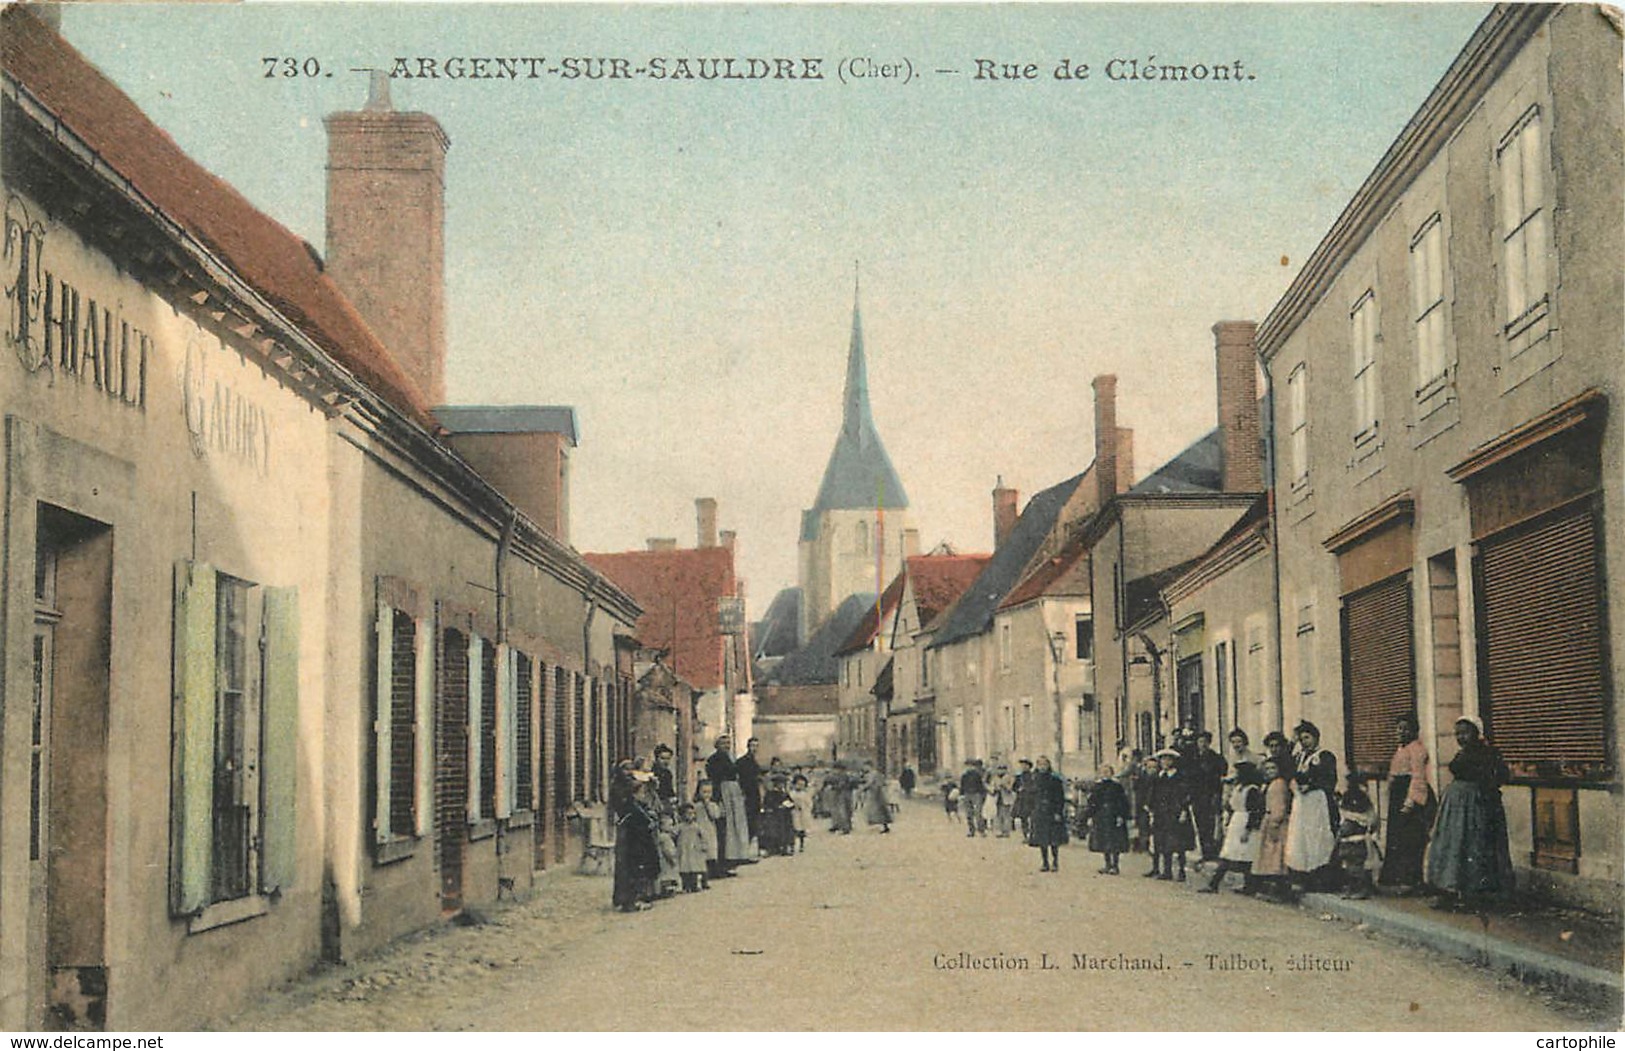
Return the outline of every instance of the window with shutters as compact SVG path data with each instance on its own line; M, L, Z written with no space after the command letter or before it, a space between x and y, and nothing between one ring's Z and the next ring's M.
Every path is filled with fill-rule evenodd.
M1610 768L1606 632L1595 497L1587 497L1480 540L1477 562L1477 597L1480 644L1480 687L1487 730L1517 775L1537 777L1604 778Z
M1373 441L1377 436L1381 412L1380 387L1377 348L1379 339L1377 303L1375 289L1367 289L1356 301L1350 312L1352 375L1353 435L1357 448Z
M1416 714L1416 703L1411 575L1406 571L1344 597L1342 607L1343 672L1345 688L1346 756L1350 770L1385 776L1394 750L1394 726L1399 717Z
M1548 217L1550 209L1546 194L1546 163L1540 107L1535 105L1522 112L1497 145L1496 158L1500 176L1499 210L1502 251L1503 332L1510 340L1536 335L1546 328L1550 302L1549 249ZM1525 348L1529 341L1526 337L1514 351Z
M1075 616L1074 623L1075 656L1077 660L1084 661L1092 660L1093 650L1092 618L1088 616Z
M1410 251L1410 286L1416 361L1416 399L1426 407L1446 388L1449 370L1454 363L1447 341L1446 272L1444 225L1442 213L1434 211L1412 236Z
M1307 366L1300 363L1289 373L1287 385L1287 430L1289 446L1290 486L1294 492L1307 491L1310 479L1307 408Z
M1317 677L1316 616L1315 612L1316 598L1311 592L1302 598L1298 605L1296 633L1296 660L1298 668L1298 690L1300 697L1306 699L1312 697L1316 692Z
M427 767L424 754L430 669L427 662L431 658L424 628L410 614L380 601L377 609L375 629L373 732L373 811L375 859L382 863L409 856L418 837L426 830L420 821L424 792L419 773Z
M296 824L295 799L298 656L297 599L294 589L258 586L199 563L181 563L176 569L172 820L171 905L173 914L193 917L192 931L262 913L258 897L284 888L292 882ZM249 908L232 908L209 916L211 907L245 901Z

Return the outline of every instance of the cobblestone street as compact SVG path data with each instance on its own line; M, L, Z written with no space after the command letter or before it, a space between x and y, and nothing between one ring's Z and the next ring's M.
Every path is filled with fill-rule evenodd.
M631 1030L1066 1029L1314 1030L1349 1027L1389 1030L1547 1030L1618 1024L1602 1014L1553 1001L1538 991L1304 910L1270 905L1236 895L1198 896L1194 886L1142 880L1143 858L1127 858L1121 878L1097 874L1098 859L1076 845L1065 848L1060 874L1041 874L1036 851L993 837L971 841L932 804L909 803L891 836L863 828L846 838L815 830L804 857L767 859L703 894L679 896L637 916L608 911L609 880L554 870L534 900L490 914L484 924L429 931L349 967L328 969L271 996L220 1027L250 1030ZM1159 970L1113 970L1138 959L1162 964ZM1358 1021L1334 1011L1360 1004ZM1075 955L1104 966L1077 968Z

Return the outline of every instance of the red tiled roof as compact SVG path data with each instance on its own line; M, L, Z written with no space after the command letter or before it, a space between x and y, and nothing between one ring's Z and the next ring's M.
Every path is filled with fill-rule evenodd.
M0 16L0 62L7 76L14 79L144 197L211 252L362 383L422 425L437 429L423 396L331 280L299 237L254 207L238 191L194 161L127 96L69 44L22 5L12 4Z
M998 608L1009 609L1048 594L1080 595L1088 593L1088 547L1078 540L1068 542L1056 555L1039 564L1011 591Z
M733 555L726 547L583 554L587 563L633 597L644 611L635 628L639 640L648 647L666 650L672 670L697 689L711 689L724 683L724 638L720 630L718 599L736 596Z
M907 561L907 568L912 582L915 601L922 628L927 626L953 603L974 581L992 557L987 554L966 555L927 555L910 557Z

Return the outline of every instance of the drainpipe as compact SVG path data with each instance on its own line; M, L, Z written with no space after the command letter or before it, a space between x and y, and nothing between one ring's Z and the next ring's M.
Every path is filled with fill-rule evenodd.
M1275 414L1277 407L1272 373L1260 357L1260 364L1265 378L1266 392L1270 407L1270 418L1265 431L1271 474L1268 485L1270 545L1274 596L1275 646L1275 727L1284 730L1284 637L1281 610L1280 535L1278 525L1278 488L1276 484L1278 469L1276 442ZM1232 667L1236 657L1232 652Z
M515 506L504 526L496 551L494 571L496 620L496 642L501 643L508 642L507 622L508 616L506 578L506 565L511 553L516 530L519 511Z

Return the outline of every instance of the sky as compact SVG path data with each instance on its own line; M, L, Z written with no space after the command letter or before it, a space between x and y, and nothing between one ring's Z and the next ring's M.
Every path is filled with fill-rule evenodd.
M695 543L694 497L717 497L721 529L734 529L752 616L795 577L799 512L812 503L838 429L857 264L873 417L906 488L923 547L990 548L995 479L1028 495L1082 470L1093 456L1091 377L1117 374L1119 424L1135 430L1136 480L1214 427L1213 322L1264 317L1488 10L1481 4L927 5L267 4L67 5L62 32L198 160L317 248L324 242L325 114L361 108L369 67L473 55L541 58L534 80L393 79L394 107L431 113L446 129L448 396L453 403L574 405L582 437L571 461L572 544L584 552L640 549L651 536ZM565 79L566 58L625 58L630 70L720 56L819 60L823 80ZM1125 78L1131 63L1240 68L1249 79L1174 81ZM978 80L978 59L1035 76ZM266 75L266 58L294 58L299 76ZM1056 79L1060 62L1090 67L1087 79ZM894 65L905 77L853 77Z

